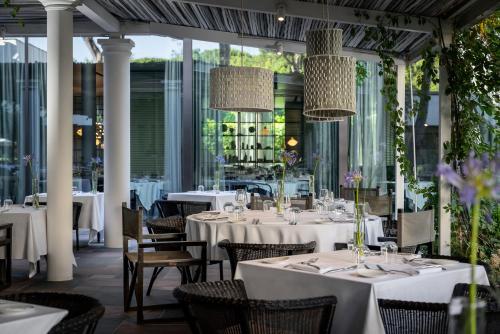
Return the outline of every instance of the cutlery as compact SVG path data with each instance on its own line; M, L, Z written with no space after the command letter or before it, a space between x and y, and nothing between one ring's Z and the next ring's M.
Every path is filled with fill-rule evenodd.
M322 274L324 274L334 272L348 271L350 270L357 269L358 266L357 265L353 265L353 266L346 267L333 269L327 271Z
M415 274L402 270L398 270L394 269L388 270L384 269L382 266L378 265L377 266L378 269L388 273L401 273L405 274L409 276L413 276Z

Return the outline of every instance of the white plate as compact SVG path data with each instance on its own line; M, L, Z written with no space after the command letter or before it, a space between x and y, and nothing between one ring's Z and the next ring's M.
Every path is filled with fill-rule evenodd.
M220 211L202 211L203 214L214 215L219 215L220 213Z
M382 276L387 275L387 273L381 270L369 269L359 268L356 272L359 276L369 278L373 278Z
M34 306L33 305L13 304L3 304L1 305L0 306L0 314L5 315L18 315L22 314L29 313L35 310Z
M270 264L275 264L289 260L289 257L287 256L283 256L285 257L278 257L265 259L261 260L261 263Z

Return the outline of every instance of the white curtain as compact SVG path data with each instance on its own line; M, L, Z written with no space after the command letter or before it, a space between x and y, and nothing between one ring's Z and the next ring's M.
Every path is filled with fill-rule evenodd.
M361 171L364 177L363 183L363 187L372 188L379 186L384 192L386 189L387 170L386 161L386 134L387 116L384 110L382 94L380 92L383 84L382 77L378 75L378 64L373 62L364 63L368 72L368 77L364 80L362 84L357 86L356 99L357 97L357 114L350 119L349 163L349 169L352 170L356 169Z
M165 78L165 85L164 83L165 95L165 148L164 162L165 170L164 176L165 182L164 190L167 192L176 192L181 191L181 129L182 99L182 61L170 60L166 61Z

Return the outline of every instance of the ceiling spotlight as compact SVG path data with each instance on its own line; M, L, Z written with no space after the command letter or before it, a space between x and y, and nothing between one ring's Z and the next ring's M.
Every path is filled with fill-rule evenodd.
M428 127L428 124L426 123L424 123L424 127Z
M283 3L281 3L277 5L276 10L276 16L278 21L281 22L285 21L286 9L286 5Z
M277 42L276 45L276 52L278 56L281 56L283 54L284 50L283 44L279 42Z

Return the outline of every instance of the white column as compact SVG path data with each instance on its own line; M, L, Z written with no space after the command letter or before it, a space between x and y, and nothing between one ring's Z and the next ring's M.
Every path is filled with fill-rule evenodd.
M451 119L451 96L445 92L446 88L448 85L448 73L445 65L440 60L439 75L439 149L439 156L441 160L445 154L443 144L451 140L451 128L452 124ZM449 186L445 183L443 178L441 177L439 181L439 227L439 253L443 255L451 255L451 214L445 210L444 207L451 202L451 195ZM451 42L452 30L450 24L443 24L443 38L447 48Z
M129 60L134 43L130 39L111 38L106 40L98 40L103 49L104 69L104 180L105 226L104 235L106 247L117 248L122 248L122 226L121 203L125 202L129 203L130 193L130 64Z
M406 65L402 64L397 64L397 97L399 108L402 108L402 114L400 122L404 125L405 123L405 75ZM398 162L396 160L395 165L395 180L396 184L395 191L396 192L395 203L396 213L398 209L404 209L404 177L401 173L401 170ZM396 151L396 157L399 155Z
M71 0L40 0L47 12L47 187L48 197L47 220L47 241L48 281L61 281L72 280L73 276L72 206L72 165L73 144L72 125L73 101L73 56L72 52L73 20L72 8L75 1Z

